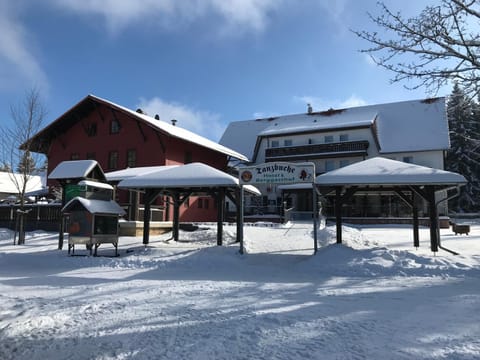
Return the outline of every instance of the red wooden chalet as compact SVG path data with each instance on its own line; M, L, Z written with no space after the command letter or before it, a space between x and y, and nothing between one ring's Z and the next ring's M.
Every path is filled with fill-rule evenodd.
M223 171L227 171L227 164L231 159L248 160L242 154L175 125L160 120L158 116L152 117L139 110L134 111L93 95L88 95L73 107L32 137L32 151L45 154L48 159L48 174L62 161L92 159L97 161L106 173L127 168L151 166L178 165L194 162L201 162ZM216 219L215 201L208 197L192 197L180 208L180 221L212 221ZM160 197L157 201L158 210L154 220L165 221L172 219L171 211L168 211L168 199ZM132 198L126 190L118 190L115 200L125 207L132 205ZM128 220L137 220L140 214L130 212ZM48 185L55 185L53 181Z

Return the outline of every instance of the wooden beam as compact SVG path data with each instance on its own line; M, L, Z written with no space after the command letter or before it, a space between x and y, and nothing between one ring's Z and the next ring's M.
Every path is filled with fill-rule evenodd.
M395 189L395 193L411 208L413 208L413 205L412 198L407 196L405 193L403 193L401 189Z
M179 194L176 192L172 192L173 206L174 207L173 212L173 228L172 230L174 241L178 241L179 239L179 213L180 201Z
M156 131L156 135L161 147L163 153L165 154L166 150L166 147L162 139L160 134L157 132Z
M149 241L150 227L151 205L156 198L160 193L160 190L154 189L147 189L144 195L144 214L143 219L144 223L143 232L143 243L145 246L148 245Z
M240 251L239 249L240 254L244 254L243 233L243 186L241 186L236 190L237 206L237 240L240 244Z
M416 196L415 192L412 192L412 202L413 222L413 229L414 243L414 247L418 248L419 246L419 228L418 211L418 207L416 203Z
M342 198L341 194L342 190L342 187L336 187L335 192L335 206L336 228L336 243L341 245L342 241L342 211L341 213L342 207Z
M217 244L218 246L222 246L223 233L223 227L225 196L225 188L219 188L217 195L217 228Z
M428 198L429 215L430 223L430 232L431 252L438 252L439 239L438 222L438 217L437 208L435 200L435 190L434 186L427 186L425 188Z
M137 120L136 123L139 130L142 136L144 143L147 139L147 138L142 128L139 120Z

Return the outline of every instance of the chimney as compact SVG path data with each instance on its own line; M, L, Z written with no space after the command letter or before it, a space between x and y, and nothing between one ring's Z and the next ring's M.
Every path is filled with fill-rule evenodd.
M160 120L160 116L157 114L153 117L157 120Z
M177 120L176 119L172 119L171 122L173 126L176 126Z
M311 105L309 102L307 105L307 112L308 114L312 114L313 110Z

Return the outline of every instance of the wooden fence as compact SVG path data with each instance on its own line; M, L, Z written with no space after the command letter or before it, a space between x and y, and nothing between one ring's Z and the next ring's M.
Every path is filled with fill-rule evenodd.
M26 204L23 210L27 212L26 219L26 231L38 230L53 231L58 231L61 218L61 204ZM0 207L0 227L4 228L15 229L17 218L17 214L20 209L20 205L6 205L2 204Z

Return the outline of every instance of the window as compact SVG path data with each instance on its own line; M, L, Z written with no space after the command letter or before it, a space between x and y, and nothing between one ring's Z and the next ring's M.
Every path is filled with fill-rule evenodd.
M333 135L326 135L324 138L324 142L327 143L333 143Z
M94 234L115 235L118 233L118 218L114 216L95 215L94 218Z
M87 152L86 157L87 160L95 160L96 155L95 152Z
M111 169L117 169L118 165L118 152L116 151L110 151L109 153L108 164L108 168Z
M279 147L279 141L277 140L272 140L271 143L271 147L274 148Z
M284 142L284 146L292 146L292 140L290 139L285 139Z
M349 138L348 134L341 134L339 135L339 139L342 143L342 141L348 141L349 139Z
M88 137L92 137L96 136L97 132L97 124L95 123L89 123L86 128L86 132Z
M209 207L209 199L205 198L198 198L198 208L208 209Z
M411 156L404 156L403 158L403 162L408 163L413 163L413 157Z
M128 150L127 151L127 167L135 167L136 165L136 150L134 149L130 149Z
M340 160L339 167L341 167L339 168L344 167L349 165L349 160Z
M334 170L334 160L326 160L325 163L325 170L326 172Z
M113 134L119 133L120 129L120 124L118 120L114 119L110 121L110 133Z
M73 160L79 160L80 158L79 154L77 153L72 153L70 159Z

